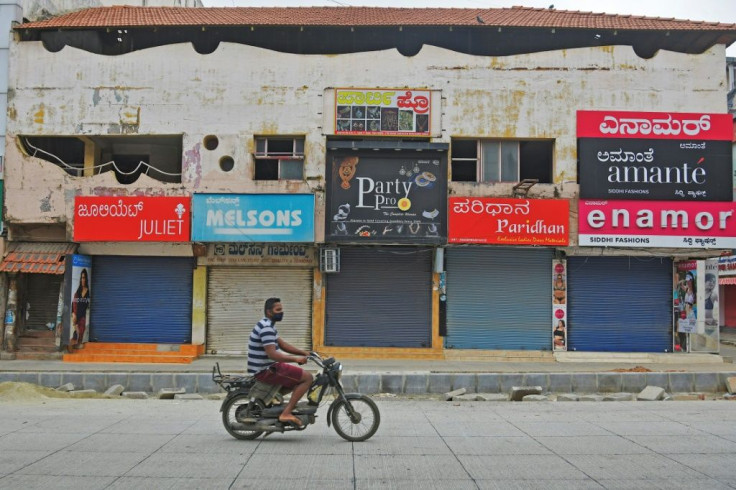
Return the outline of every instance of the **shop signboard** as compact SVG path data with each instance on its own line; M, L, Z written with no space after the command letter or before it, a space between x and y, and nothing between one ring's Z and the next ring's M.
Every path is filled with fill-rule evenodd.
M417 244L441 244L446 242L447 192L447 164L446 155L433 152L411 156L375 155L363 153L357 155L352 152L330 154L328 158L327 206L326 217L326 242L359 243L383 242Z
M206 242L314 242L314 194L195 194L192 198L192 241Z
M337 88L335 92L335 134L350 135L397 136L430 136L431 108L431 91L424 89L387 89Z
M690 202L656 201L591 200L579 199L579 245L601 247L661 247L706 249L736 248L736 212L732 202Z
M106 196L76 196L75 200L74 213L74 242L134 242L138 241L149 242L190 242L191 201L190 197Z
M223 266L227 265L244 266L276 266L299 267L313 267L317 265L315 250L314 246L303 244L256 243L210 243L207 247L207 255L198 259L198 265L204 265Z
M593 111L578 111L578 148L580 197L590 199L705 201L731 201L733 197L732 174L732 120L729 114L711 114Z
M518 245L567 246L569 242L569 202L565 200L538 199L483 198L471 197L451 197L448 201L448 243L464 243Z

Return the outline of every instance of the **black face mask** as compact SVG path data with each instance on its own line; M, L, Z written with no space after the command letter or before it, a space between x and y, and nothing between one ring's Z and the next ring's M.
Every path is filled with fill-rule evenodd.
M277 322L282 320L284 315L282 311L281 313L273 313L272 316L271 320L274 322Z

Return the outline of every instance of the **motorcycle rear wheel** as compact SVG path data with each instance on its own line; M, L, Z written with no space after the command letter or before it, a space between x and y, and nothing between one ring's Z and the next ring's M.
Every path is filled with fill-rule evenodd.
M356 420L352 419L345 401L339 399L333 408L331 417L333 426L338 435L347 441L356 442L361 442L366 440L373 436L377 430L380 424L380 413L376 405L370 397L363 395L348 400L354 411L358 416Z
M252 440L258 438L264 431L246 430L236 429L232 427L232 423L243 423L241 419L248 418L258 419L264 406L259 400L254 401L255 405L253 412L248 412L249 396L246 394L235 396L227 402L222 412L222 418L223 424L228 433L236 439L247 440Z

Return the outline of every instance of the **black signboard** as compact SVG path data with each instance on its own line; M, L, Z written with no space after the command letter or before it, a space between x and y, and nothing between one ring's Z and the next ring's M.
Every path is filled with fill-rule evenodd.
M732 155L731 141L707 141L613 138L579 138L578 144L580 197L586 199L615 199L685 201L733 201Z
M420 155L403 152L395 156L384 153L339 153L328 154L326 242L360 243L383 242L422 244L446 244L447 165L446 154L437 152L424 152Z

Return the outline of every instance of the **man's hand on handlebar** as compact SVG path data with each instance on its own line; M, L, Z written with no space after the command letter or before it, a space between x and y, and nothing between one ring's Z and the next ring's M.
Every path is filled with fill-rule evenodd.
M302 365L306 364L308 359L307 356L296 356L294 362L295 362L300 365Z

